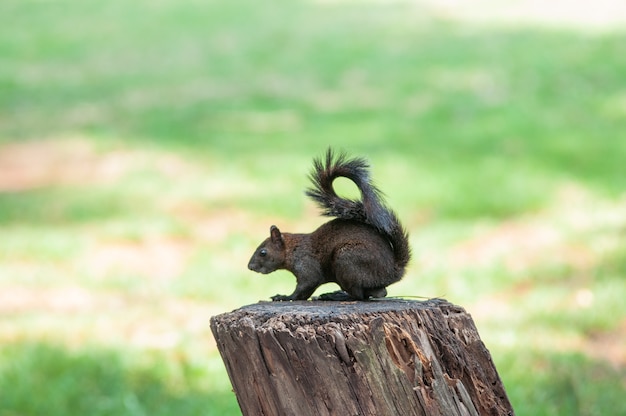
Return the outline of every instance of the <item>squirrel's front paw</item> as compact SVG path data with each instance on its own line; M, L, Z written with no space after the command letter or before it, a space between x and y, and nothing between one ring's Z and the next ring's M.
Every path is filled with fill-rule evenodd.
M290 301L291 299L291 297L290 296L277 294L271 297L272 301Z

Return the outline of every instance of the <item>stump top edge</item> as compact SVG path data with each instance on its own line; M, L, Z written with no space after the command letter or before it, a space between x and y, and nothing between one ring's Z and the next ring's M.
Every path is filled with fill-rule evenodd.
M232 318L236 315L253 317L262 321L276 315L297 315L303 318L314 318L318 320L331 320L349 315L366 315L389 312L398 312L410 310L420 310L418 311L437 309L450 313L466 313L463 308L453 304L444 299L431 299L424 301L397 299L389 299L366 301L338 302L334 301L302 301L276 302L262 301L258 303L243 306L233 311L215 316L211 319Z

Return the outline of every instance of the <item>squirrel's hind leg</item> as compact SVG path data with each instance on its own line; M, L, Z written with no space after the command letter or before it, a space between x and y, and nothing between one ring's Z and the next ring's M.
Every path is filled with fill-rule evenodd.
M371 298L382 298L386 297L387 293L386 288L377 288L375 289L369 289L365 290L359 289L364 293L363 297L358 298L343 290L340 290L333 292L321 294L320 296L314 298L314 300L329 301L346 301L363 300L367 300Z
M365 291L366 298L383 298L387 296L387 291L385 287L381 287L383 288L367 289Z
M315 300L328 301L349 301L356 300L349 294L343 290L339 290L337 291L321 294L313 299Z

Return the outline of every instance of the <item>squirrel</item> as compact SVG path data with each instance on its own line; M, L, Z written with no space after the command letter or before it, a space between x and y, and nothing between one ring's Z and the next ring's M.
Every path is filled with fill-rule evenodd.
M307 300L320 285L329 282L336 282L342 290L321 295L320 300L366 300L370 298L381 298L387 295L386 287L402 278L411 255L407 233L394 212L385 206L381 193L371 181L368 162L362 158L348 158L345 153L337 155L329 147L324 158L314 159L314 167L310 176L313 186L306 191L306 195L313 199L323 210L323 215L335 218L308 234L283 233L273 224L270 229L270 236L258 246L247 265L250 270L264 274L280 269L286 269L295 275L297 282L294 292L290 295L277 295L270 297L274 301ZM348 178L356 184L361 194L361 201L344 199L337 195L333 187L333 181L339 177Z

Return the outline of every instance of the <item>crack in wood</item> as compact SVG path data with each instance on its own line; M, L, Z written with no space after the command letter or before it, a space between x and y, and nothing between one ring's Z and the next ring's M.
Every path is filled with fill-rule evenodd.
M211 318L211 326L244 415L453 415L466 416L514 414L488 351L482 342L470 317L463 309L442 300L423 302L386 300L382 302L333 303L329 302L280 302L251 305Z

